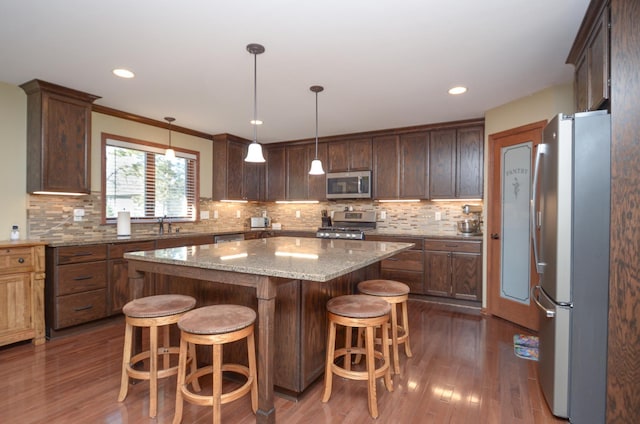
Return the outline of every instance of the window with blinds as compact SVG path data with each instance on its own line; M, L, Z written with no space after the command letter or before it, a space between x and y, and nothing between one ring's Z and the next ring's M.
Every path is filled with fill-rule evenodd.
M155 221L161 217L166 217L174 221L195 221L197 216L198 182L199 178L198 167L199 153L174 147L176 157L172 160L165 157L165 147L157 144L103 133L103 197L105 222L116 222L118 211L129 210L133 222Z

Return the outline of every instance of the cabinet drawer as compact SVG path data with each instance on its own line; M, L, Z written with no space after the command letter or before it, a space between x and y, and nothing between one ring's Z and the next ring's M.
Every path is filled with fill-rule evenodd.
M155 241L151 240L151 241L140 242L130 243L118 243L109 245L109 259L119 259L123 257L124 253L128 252L150 250L155 250Z
M423 270L423 256L421 251L413 250L408 250L397 254L390 258L384 259L381 263L382 269L391 269L411 271L422 272Z
M452 251L456 252L477 253L481 253L482 249L480 241L476 242L471 241L449 240L424 240L424 250Z
M106 289L101 289L82 293L57 297L57 306L55 316L55 329L58 329L87 322L101 318L106 317Z
M60 296L88 291L106 287L107 279L107 269L105 260L100 262L84 263L67 265L58 267L58 278L57 291L56 295Z
M96 261L106 259L107 255L107 247L105 243L101 245L74 246L57 248L57 264L65 264Z
M162 239L158 239L156 245L157 249L169 248L187 246L207 244L214 244L214 239L212 235L205 235L203 236L194 236L174 238Z
M28 272L32 270L34 265L34 261L31 247L13 247L11 248L7 248L0 250L0 273Z
M418 294L424 294L423 283L423 276L422 272L416 272L406 271L391 269L382 269L380 275L382 279L386 279L398 281L408 285L411 293Z

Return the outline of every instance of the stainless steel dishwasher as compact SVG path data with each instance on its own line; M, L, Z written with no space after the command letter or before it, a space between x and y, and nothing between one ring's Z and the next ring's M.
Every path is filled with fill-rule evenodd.
M246 238L244 238L244 233L234 233L232 234L225 234L215 235L214 238L214 243L221 243L235 241L242 241Z

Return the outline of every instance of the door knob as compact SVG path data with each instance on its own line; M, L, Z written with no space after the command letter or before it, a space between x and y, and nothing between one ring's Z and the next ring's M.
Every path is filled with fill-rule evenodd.
M490 235L491 239L497 240L501 238L500 237L498 233L493 233Z

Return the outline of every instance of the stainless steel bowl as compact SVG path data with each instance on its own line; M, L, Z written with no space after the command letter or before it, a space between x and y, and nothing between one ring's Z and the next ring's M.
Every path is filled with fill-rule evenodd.
M480 221L476 219L464 219L457 222L457 227L459 232L465 234L474 234L480 232Z

